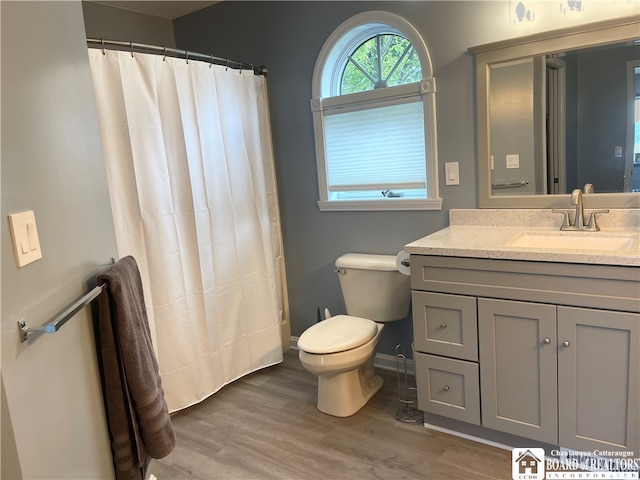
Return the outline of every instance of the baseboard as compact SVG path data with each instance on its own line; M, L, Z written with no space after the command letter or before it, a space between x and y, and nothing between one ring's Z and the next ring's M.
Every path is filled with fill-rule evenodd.
M436 431L448 434L457 437L466 439L497 448L505 450L511 450L514 448L512 446L493 441L477 436L464 433L454 430L442 427L425 422L424 425L427 429Z
M404 362L398 362L398 358L393 355L384 354L380 353L376 353L374 361L374 366L384 370L397 371L399 367L401 372L404 373ZM413 376L415 375L415 369L413 359L406 359L406 366L407 374ZM290 348L297 350L297 342L299 337L295 336L291 336L291 343Z

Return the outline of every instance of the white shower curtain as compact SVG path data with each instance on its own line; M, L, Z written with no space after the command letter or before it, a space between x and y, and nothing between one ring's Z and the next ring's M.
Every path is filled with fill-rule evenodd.
M264 77L201 62L146 54L88 49L90 58L119 255L134 255L142 275L149 318L169 410L174 411L201 401L228 383L248 373L282 361L282 339L289 336L281 238L265 82Z

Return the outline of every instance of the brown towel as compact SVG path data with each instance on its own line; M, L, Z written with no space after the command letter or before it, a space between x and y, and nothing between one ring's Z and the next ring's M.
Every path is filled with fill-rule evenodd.
M98 274L98 284L106 286L99 298L99 310L97 339L101 356L104 398L112 446L114 464L117 480L144 479L150 458L161 458L169 454L175 446L175 436L165 400L157 363L152 343L145 306L140 275L135 258L127 256Z

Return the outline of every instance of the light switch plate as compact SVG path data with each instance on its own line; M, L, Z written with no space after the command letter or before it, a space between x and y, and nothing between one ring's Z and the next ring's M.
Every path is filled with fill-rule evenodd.
M34 210L8 215L15 256L17 266L22 267L43 257L42 256L37 229L36 224Z
M509 154L511 155L506 155L506 168L509 169L515 169L519 168L519 155L517 154Z
M446 162L445 165L445 185L459 185L460 181L459 176L459 162Z

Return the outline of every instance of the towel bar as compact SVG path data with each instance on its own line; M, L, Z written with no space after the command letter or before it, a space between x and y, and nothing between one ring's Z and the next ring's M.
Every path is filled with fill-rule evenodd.
M529 184L529 182L525 180L520 180L522 181L517 181L504 183L492 184L492 188L516 188L523 187Z
M18 323L20 339L21 343L27 341L30 333L38 332L53 333L57 332L61 327L81 309L90 303L102 293L104 287L101 285L95 287L82 297L68 307L55 318L43 326L33 328L27 326L24 319L19 320Z

